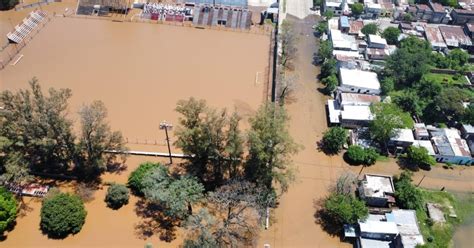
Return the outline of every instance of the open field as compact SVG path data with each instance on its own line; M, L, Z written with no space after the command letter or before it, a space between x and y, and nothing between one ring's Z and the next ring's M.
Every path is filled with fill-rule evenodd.
M28 86L28 80L36 76L44 88L72 88L73 96L70 102L70 115L77 120L76 112L81 105L97 99L105 103L109 111L109 120L113 129L121 130L131 143L148 143L164 145L164 134L158 130L159 121L166 120L176 124L178 115L173 111L178 100L192 97L206 99L210 106L226 107L231 111L236 110L245 117L255 111L264 98L264 89L269 60L269 36L169 26L135 23L120 23L108 21L56 17L19 53L25 56L14 66L8 66L0 72L0 89L16 90ZM161 148L146 146L153 150Z

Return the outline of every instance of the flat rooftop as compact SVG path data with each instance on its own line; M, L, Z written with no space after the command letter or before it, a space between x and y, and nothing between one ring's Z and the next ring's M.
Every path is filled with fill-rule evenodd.
M393 194L395 191L392 179L392 177L383 175L367 174L366 174L364 178L363 185L365 190L365 194L368 196L377 197L384 197L385 193L389 193Z
M380 83L379 81L376 73L368 71L345 69L346 68L341 68L340 70L340 74L341 84L351 86L370 89L379 90L380 88Z

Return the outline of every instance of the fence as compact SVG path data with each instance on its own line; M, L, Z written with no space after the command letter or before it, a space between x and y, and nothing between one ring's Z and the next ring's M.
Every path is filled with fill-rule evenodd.
M19 11L24 9L37 7L41 7L41 5L49 5L49 3L57 2L61 2L61 0L44 0L34 3L28 4L15 7L15 11Z

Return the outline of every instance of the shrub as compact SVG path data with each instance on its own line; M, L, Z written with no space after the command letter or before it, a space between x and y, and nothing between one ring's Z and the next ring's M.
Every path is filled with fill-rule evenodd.
M357 221L366 219L369 213L367 208L364 202L358 199L351 195L348 195L333 193L326 200L324 204L324 209L335 223L336 224L353 224L357 223Z
M350 164L358 165L362 164L367 165L371 165L375 163L378 156L378 153L372 148L367 148L367 149L357 145L353 145L351 146L350 146L346 153L346 155L347 159Z
M423 168L429 168L435 164L436 162L434 158L428 154L428 152L426 148L422 147L418 147L410 146L407 151L407 158L410 162L412 164L415 166Z
M52 196L46 197L43 201L41 211L41 224L40 222L41 229L51 237L56 238L63 238L71 234L75 234L79 232L85 222L85 218L87 214L82 201L78 196L65 193L58 193Z
M395 190L396 188L395 196L398 204L401 208L408 209L421 209L423 205L423 197L421 191L416 187L412 184L411 173L407 171L403 171L398 178L395 178Z
M134 194L141 195L143 195L143 188L144 190L143 181L144 177L148 174L155 168L159 167L162 164L158 163L147 162L140 164L138 168L133 171L130 175L128 179L128 187L130 187Z
M107 204L107 206L113 209L118 209L124 205L128 204L129 198L129 192L128 188L124 185L120 184L112 184L108 189L106 194L105 201Z
M13 195L13 194L3 187L0 187L0 236L4 235L3 234L15 221L17 213L17 204L16 200Z
M20 2L17 0L0 0L0 10L8 10L13 8Z

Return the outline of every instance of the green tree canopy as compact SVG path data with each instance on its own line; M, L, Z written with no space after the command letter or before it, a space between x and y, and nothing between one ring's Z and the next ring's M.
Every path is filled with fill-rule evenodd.
M323 149L326 153L332 154L336 154L340 152L342 150L343 146L347 141L347 132L344 128L340 127L332 127L326 131L323 136L321 144Z
M329 59L332 57L333 47L332 49L332 44L330 40L326 40L324 41L320 41L320 45L318 51L318 57L320 61L326 61L324 60Z
M273 183L277 183L283 193L287 190L290 182L294 179L294 172L291 166L291 156L299 151L299 147L293 140L288 131L288 116L284 108L270 104L266 104L261 106L254 117L250 118L250 129L248 133L248 146L249 152L245 166L245 176L249 181L254 183L258 186L269 190L273 188Z
M124 205L128 204L129 198L129 192L128 188L124 185L120 184L112 184L108 189L106 194L105 201L107 204L107 206L113 209L118 209Z
M325 85L324 92L329 95L330 95L336 90L339 83L337 76L334 74L320 80L322 81L320 82Z
M372 34L373 35L377 34L379 30L378 25L374 23L371 23L364 25L362 29L361 30L362 33L367 36Z
M17 202L12 193L9 192L6 188L2 187L0 187L0 236L3 236L4 232L14 223L17 215L17 210L18 206Z
M386 39L388 44L394 45L398 44L398 38L401 33L401 32L398 28L394 27L387 27L382 33L382 37Z
M461 49L454 49L449 52L448 56L447 56L450 61L451 65L451 68L455 69L459 69L458 70L468 62L470 56L469 55L467 52Z
M356 224L360 220L365 220L369 214L368 209L363 201L360 200L351 195L346 195L342 194L332 193L325 201L324 208L333 221L334 225L351 224Z
M428 70L428 66L430 62L431 50L429 43L421 40L415 37L410 37L400 41L400 48L395 51L387 60L387 63L384 69L383 73L385 76L393 78L395 81L395 88L402 88L407 86L411 86L420 81L422 77Z
M421 209L423 206L423 198L420 190L412 184L412 175L409 171L405 171L397 178L395 178L395 196L398 204L401 208L408 209Z
M407 158L409 162L413 165L417 167L425 168L428 167L433 166L436 162L434 158L428 154L428 150L424 147L420 147L410 146L407 151Z
M0 120L0 136L5 138L11 142L2 149L8 158L11 155L15 156L20 161L18 170L30 169L34 171L40 171L52 173L59 172L63 172L69 169L75 154L74 136L72 132L72 123L67 117L67 102L71 95L70 89L49 89L48 94L45 94L35 78L30 83L30 89L20 90L15 93L8 91L3 91L0 95L0 105L4 106L3 116Z
M80 163L77 169L82 174L83 178L90 180L95 178L106 169L106 165L113 163L117 156L116 154L112 153L105 154L105 151L110 150L122 151L126 150L125 143L121 132L117 131L112 132L109 125L106 121L107 115L107 110L102 101L95 101L91 104L82 106L79 112L81 125L81 133L80 140L78 145L81 152L79 157Z
M353 15L358 16L363 13L364 9L364 5L360 3L357 2L351 5L351 10Z
M202 199L204 190L204 187L195 177L183 176L178 179L174 179L170 176L167 168L163 166L158 167L153 169L150 174L146 176L143 182L145 197L150 200L161 204L166 207L166 212L169 216L179 218L184 218L192 214L192 205Z
M402 90L404 91L399 91L394 93L391 95L394 103L398 106L404 111L409 113L412 115L421 116L424 108L424 104L422 100L420 100L419 96L416 91L412 90Z
M372 106L372 111L375 115L374 120L370 124L369 128L372 138L378 142L385 147L390 138L395 135L395 129L400 128L413 128L413 121L411 117L408 113L402 111L399 107L394 104L390 103L378 103L373 105Z
M139 165L139 167L134 170L129 176L127 185L131 188L132 192L138 195L143 195L144 193L143 191L145 186L143 185L143 181L146 175L147 175L152 172L154 168L161 167L161 163L145 162Z
M85 218L87 214L82 201L78 196L65 193L57 193L57 194L47 197L43 201L41 212L41 224L40 222L41 229L51 237L56 238L63 238L71 234L75 234L79 232L85 222Z
M351 145L345 154L350 164L359 165L361 164L366 165L371 165L375 163L379 155L373 148L364 148L360 146L356 145Z
M320 79L321 78L325 78L332 75L336 75L337 73L337 65L336 67L337 62L335 59L331 58L326 60L325 60L321 67Z

